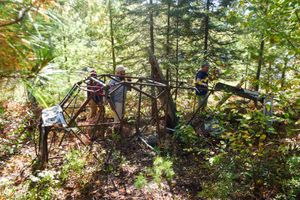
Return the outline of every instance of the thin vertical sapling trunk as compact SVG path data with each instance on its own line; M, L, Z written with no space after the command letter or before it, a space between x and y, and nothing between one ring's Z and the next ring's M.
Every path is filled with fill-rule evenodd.
M281 81L281 89L283 89L285 85L285 80L286 74L285 76L288 62L288 60L286 57L284 60L284 65L282 70Z
M204 20L204 29L205 33L204 38L204 61L207 61L208 57L208 51L209 29L209 14L210 4L210 0L207 0L206 4L206 8L205 10L206 12Z
M115 73L116 67L116 63L115 48L114 31L113 21L112 10L111 0L109 0L109 5L108 3L109 14L110 28L110 32L111 48L112 59L113 69L113 73Z
M258 65L256 74L255 91L258 91L259 90L260 82L259 84L260 80L261 70L264 60L264 49L265 43L264 36L262 36L260 44L259 55L258 61Z
M178 0L177 5L176 23L176 49L175 47L176 59L176 86L177 88L178 87L179 71L179 0ZM178 94L177 89L176 87L175 93L175 102L176 102Z
M152 9L153 4L153 0L150 0L150 4L149 19L149 28L150 46L150 51L153 56L155 52L154 35L154 26L153 11L153 7ZM155 115L157 111L155 103L157 103L153 100L151 100L151 112L153 117ZM151 93L154 97L155 95L155 89L153 88L151 88ZM151 66L151 75L152 79L154 75L153 73L153 69Z

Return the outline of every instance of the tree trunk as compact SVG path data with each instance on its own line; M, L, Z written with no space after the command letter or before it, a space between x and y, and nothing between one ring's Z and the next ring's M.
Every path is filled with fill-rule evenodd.
M68 70L66 64L68 60L67 53L67 40L66 35L63 35L63 41L64 55L64 60L65 64L64 62L65 70L66 68L69 72L67 73L69 74L68 77L68 83L72 82L71 81L70 75L71 73L71 68L69 69Z
M171 2L172 1L168 0L167 5L168 6L167 11L167 24L166 41L166 55L168 62L170 58L170 14ZM170 77L169 74L169 64L167 63L166 71L166 75L167 81L169 81L168 78Z
M258 64L256 75L255 91L258 91L259 89L260 84L259 84L261 72L261 68L263 64L264 60L264 46L265 44L264 37L263 35L261 40L259 53Z
M149 20L149 24L150 40L150 49L152 54L155 54L154 37L154 27L153 12L152 8L153 2L153 0L150 0L150 5Z
M268 94L270 90L271 92L272 82L272 72L271 74L272 66L272 61L268 61L270 62L267 64L269 64L268 71L269 71L268 76L268 87L266 91Z
M64 34L63 38L63 42L64 52L64 61L67 62L68 61L67 54L67 44L66 37Z
M262 34L260 43L259 56L258 61L258 65L257 69L256 76L255 91L259 92L260 82L261 68L264 62L264 53L265 41L264 34ZM269 4L268 0L266 2L264 13L265 16L267 16L268 10L268 4Z
M162 96L158 99L160 100L162 105L168 106L167 109L166 109L168 113L166 113L167 117L167 126L170 128L175 128L178 122L178 119L176 115L176 108L175 104L172 99L172 98L169 93L167 97L164 95L160 95ZM149 61L151 65L153 72L154 77L153 75L154 80L158 81L159 82L166 82L166 81L160 68L156 58L154 55L150 53L149 57ZM159 88L159 90L162 90L162 88Z
M247 85L248 75L248 62L246 65L245 75L245 79L244 77L245 81L245 85L244 88L247 89Z
M109 0L109 13L110 27L110 31L111 47L112 60L113 68L113 72L115 75L116 65L115 49L114 33L113 24L112 8L111 1L111 0Z
M210 4L210 0L207 0L206 5L206 13L204 21L205 36L204 37L204 60L207 61L208 55L208 48L209 32L209 14Z
M176 50L175 48L176 56L176 76L175 74L176 78L176 87L178 87L179 71L179 11L178 13L179 9L179 0L178 0L177 7L176 25ZM178 93L176 88L175 93L175 100L176 102L177 98Z
M150 4L149 19L149 25L150 43L150 51L153 56L155 52L154 39L154 28L153 11L153 7L152 9L153 4L153 0L150 0ZM157 101L153 100L151 102L151 111L153 117L156 114L157 110L156 102ZM155 88L151 88L151 93L154 97L155 95ZM151 78L155 77L154 76L153 72L153 68L151 66Z
M281 81L281 89L283 89L285 85L285 77L287 66L288 60L286 57L284 60L284 65L282 70Z

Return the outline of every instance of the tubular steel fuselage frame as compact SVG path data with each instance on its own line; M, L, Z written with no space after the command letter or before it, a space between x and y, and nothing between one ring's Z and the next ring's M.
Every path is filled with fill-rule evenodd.
M86 136L86 132L82 128L90 127L92 130L99 129L114 125L119 125L121 132L124 122L123 117L118 115L111 97L117 90L123 86L128 88L137 92L138 100L137 111L135 121L135 132L134 136L140 137L145 131L150 124L155 124L156 130L158 134L158 140L163 136L162 133L166 133L168 131L174 131L174 127L167 127L167 117L169 106L166 106L173 94L177 92L178 89L190 90L194 91L195 87L188 86L186 82L182 82L176 83L176 86L171 85L169 81L165 81L159 82L147 77L121 76L109 74L102 74L95 77L89 77L74 84L67 94L59 104L62 110L66 123L65 127L52 126L44 127L41 123L40 128L40 153L41 162L44 163L48 161L48 155L49 151L48 146L48 132L62 129L64 133L59 143L59 147L61 145L65 137L66 133L71 133L75 135L75 137L79 139L82 144L86 144L80 138L79 134L82 134ZM104 91L103 96L107 101L112 111L118 116L119 122L104 120L99 118L96 123L91 123L79 124L75 121L78 117L86 108L92 97L86 97L78 108L76 104L80 91L83 91L92 93L99 92L96 90L90 90L88 87L88 82L93 81L100 85ZM146 123L142 129L141 124L142 97L143 95L151 99L154 104L151 105L155 107L155 113L153 113L148 123ZM165 116L163 132L161 129L159 117L159 113L164 110ZM204 100L203 104L199 106L187 122L189 125L191 122L204 105ZM108 79L117 82L114 88L109 88L105 83ZM204 90L208 90L205 101L215 90L213 89L203 88ZM161 105L158 109L158 99ZM149 87L148 91L142 90ZM153 93L153 89L158 91ZM121 81L118 77L122 77ZM74 103L74 107L70 105ZM72 130L76 128L77 131Z

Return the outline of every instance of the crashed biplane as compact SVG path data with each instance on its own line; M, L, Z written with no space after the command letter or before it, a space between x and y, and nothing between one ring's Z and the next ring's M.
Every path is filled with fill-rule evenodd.
M99 132L103 133L108 130L117 127L121 132L124 125L129 124L132 137L136 136L142 139L142 135L147 131L151 130L157 133L158 139L162 137L164 133L174 131L179 119L176 115L176 107L171 95L178 90L185 90L194 91L195 87L187 85L187 83L181 82L174 87L169 81L159 80L160 81L144 77L124 77L124 80L118 82L117 86L112 91L105 87L105 83L111 80L116 80L117 75L106 74L102 74L95 77L89 77L74 84L62 101L57 105L43 110L40 124L39 149L39 157L42 165L48 162L49 158L49 153L58 151L64 140L67 136L73 135L84 145L83 136L90 140ZM103 114L98 116L97 120L92 122L88 121L86 116L89 108L90 97L87 97L87 92L97 92L88 88L89 81L95 81L103 86L103 96L106 100L106 103L100 104ZM132 92L131 98L126 101L133 105L126 106L128 120L124 120L123 116L117 123L111 118L112 113L116 113L114 105L110 97L116 90L123 86L130 88ZM215 91L222 91L231 93L235 95L259 102L264 105L268 104L272 104L271 100L260 95L259 93L228 85L221 83L217 83L214 87L210 89L207 98ZM201 109L201 105L193 114L191 118L186 122L189 124ZM130 78L130 81L125 78Z

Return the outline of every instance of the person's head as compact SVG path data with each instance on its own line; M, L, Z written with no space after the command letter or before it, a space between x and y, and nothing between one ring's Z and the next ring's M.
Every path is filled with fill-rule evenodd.
M121 66L117 66L116 69L116 75L121 76L125 76L126 73L125 72L126 69L125 68L123 65L119 65Z
M201 65L201 71L206 72L206 74L209 70L210 65L207 63L205 63Z
M97 74L96 70L92 69L90 72L90 76L92 77L96 77L97 75Z

